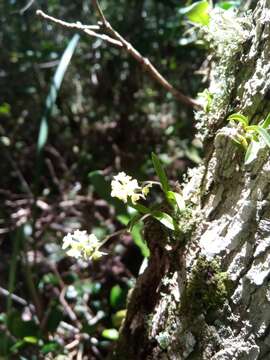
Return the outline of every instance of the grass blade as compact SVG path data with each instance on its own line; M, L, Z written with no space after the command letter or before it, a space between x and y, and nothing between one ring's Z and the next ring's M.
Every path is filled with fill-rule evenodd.
M158 176L163 190L166 195L169 190L170 190L169 182L164 169L159 159L155 153L152 153L152 160L156 173Z
M270 136L266 129L261 127L261 126L254 125L247 127L247 130L253 130L257 132L262 138L267 146L270 147Z
M177 205L178 209L180 212L185 210L186 206L185 207L185 202L183 196L182 196L178 193L170 191L167 194L168 201L169 200L171 200Z
M45 111L42 117L39 131L37 145L37 150L39 154L42 151L47 141L49 128L49 124L48 122L58 94L60 88L65 74L70 62L78 43L80 36L76 33L69 42L62 56L53 78L48 96L47 95L45 106Z
M249 145L246 151L245 158L245 165L247 165L251 163L257 156L257 154L260 148L260 145L258 141L252 140Z
M234 113L236 114L233 114L228 117L228 121L236 121L242 123L242 124L244 127L244 128L249 125L249 121L247 117L239 113Z
M270 124L270 113L269 113L266 118L263 122L261 126L261 127L265 129L269 128Z

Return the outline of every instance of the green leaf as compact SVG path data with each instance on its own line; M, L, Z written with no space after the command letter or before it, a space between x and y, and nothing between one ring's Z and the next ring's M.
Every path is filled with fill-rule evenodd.
M150 256L150 252L148 247L146 243L143 238L142 233L143 226L141 221L139 220L142 218L143 214L138 213L135 215L130 219L130 216L126 215L119 215L117 216L117 220L121 222L123 225L127 226L129 230L131 233L132 238L134 242L139 248L143 256L144 257L148 257ZM150 214L150 209L148 213Z
M266 118L261 125L262 128L268 129L270 125L270 113L269 113Z
M3 360L6 359L8 359L8 356L7 356L11 348L14 344L14 340L7 334L1 330L0 331L0 355L1 357L4 356Z
M150 214L151 212L151 210L143 205L139 204L138 203L134 204L130 201L128 201L128 205L136 210L140 213L143 214Z
M193 3L192 5L191 5L184 8L180 9L180 14L185 15L186 15L189 20L194 23L196 23L202 25L208 25L210 20L209 13L210 7L208 1L204 0Z
M228 121L236 121L242 123L242 124L244 127L245 128L249 125L249 121L247 117L239 113L234 113L236 114L233 114L228 117Z
M9 116L11 112L11 108L9 104L8 103L4 103L0 105L0 115L2 115Z
M137 224L138 224L143 215L139 213L135 215L134 215L126 225L128 226L129 231L132 231L133 227Z
M56 101L58 93L62 83L65 74L78 43L80 36L76 33L69 42L62 56L53 78L49 92L49 93L46 99L45 108L45 112L41 120L39 132L38 137L37 146L38 154L42 151L47 141L49 128L49 123L48 123L51 113Z
M257 132L262 138L267 146L270 147L270 136L265 128L261 128L263 127L256 125L252 125L247 128L248 132L249 130L253 130Z
M96 170L89 173L88 174L88 178L91 183L93 186L95 191L102 199L106 200L109 204L113 205L117 213L118 214L122 214L126 212L124 204L119 200L111 197L111 187L110 183L106 180L101 170Z
M217 6L225 10L228 10L232 8L238 8L240 5L240 1L222 1L218 3Z
M150 251L142 235L142 231L143 227L142 223L137 223L132 229L131 234L134 242L139 248L140 249L143 256L144 257L149 257L150 255Z
M121 325L123 321L126 316L127 310L125 309L121 310L120 310L116 312L116 313L112 315L112 322L114 327L119 328Z
M27 336L23 338L24 342L31 344L37 344L39 339L37 337L31 336Z
M18 340L10 349L11 352L13 353L17 353L19 349L20 349L26 346L26 342L23 340Z
M92 185L93 185L94 189L99 196L107 201L110 201L111 197L110 194L111 190L109 182L105 180L105 178L102 172L103 171L97 170L89 172L88 174L88 178Z
M129 229L130 225L129 224L131 220L130 221L130 216L126 214L119 214L121 215L117 215L116 219L123 225L128 227Z
M153 165L158 176L163 190L165 194L170 190L168 179L160 161L156 154L152 152L152 159Z
M54 332L57 328L64 316L62 311L61 310L58 306L54 306L51 310L48 317L47 322L47 327L46 327L49 332Z
M111 328L113 329L107 329L103 330L102 334L102 338L103 337L110 340L118 340L119 334L119 332L115 329Z
M171 230L176 230L177 226L176 228L175 222L171 216L163 212L159 211L152 211L151 214L152 216L166 227L170 229Z
M260 145L258 141L252 140L249 145L246 152L245 157L245 162L244 160L245 165L247 165L251 163L254 159L256 159L258 151L259 151L260 147Z
M110 293L110 304L112 307L113 308L119 308L120 305L122 305L124 298L125 298L123 289L118 285L116 285L112 287Z
M39 333L39 329L35 322L30 320L31 321L26 321L22 320L21 315L17 310L13 310L10 314L7 320L7 322L8 328L11 334L18 338L24 339L22 338L30 336L35 336Z
M52 342L49 342L45 344L44 345L41 349L41 351L43 354L47 354L53 352L57 352L61 350L62 348L60 344L55 341L50 341Z
M177 206L179 210L180 211L186 210L185 209L185 202L183 196L182 196L178 193L171 191L170 190L167 194L167 198L173 201Z
M209 112L211 108L213 100L214 95L207 89L206 89L202 92L198 93L198 97L202 99L204 103L203 106L205 112Z

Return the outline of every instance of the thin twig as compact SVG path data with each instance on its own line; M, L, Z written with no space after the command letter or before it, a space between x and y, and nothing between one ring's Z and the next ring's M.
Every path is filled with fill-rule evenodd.
M26 192L30 197L33 197L33 194L30 187L21 171L18 166L16 162L15 162L12 157L8 152L7 155L8 159L16 174L18 178L21 182L22 186Z
M35 13L39 16L43 17L44 19L49 20L64 27L77 30L82 31L88 35L91 36L95 37L108 42L116 46L121 47L123 46L122 43L104 34L99 34L94 31L95 30L100 30L100 26L98 25L84 25L79 22L73 23L69 23L65 21L56 18L48 15L43 12L43 11L39 10Z
M23 15L24 13L25 12L32 6L35 1L36 0L31 0L19 11L20 15Z
M107 20L100 6L98 1L96 0L92 0L92 3L98 14L101 19L104 26L107 27L109 25L110 25Z
M101 19L102 23L104 27L112 37L116 39L121 42L126 51L136 60L140 63L143 68L162 86L181 102L189 106L194 107L201 107L198 101L187 96L182 93L178 90L164 78L156 68L150 61L149 59L143 56L127 41L114 29L106 18L99 4L98 0L92 0L93 5Z
M90 36L94 36L125 49L127 53L131 55L142 66L144 70L150 74L150 76L169 92L179 101L193 108L202 108L201 104L196 100L189 97L185 95L177 89L164 78L156 68L150 61L149 59L141 55L139 51L137 50L116 31L109 22L106 18L97 0L92 0L93 5L99 16L101 20L101 24L94 28L96 30L103 30L109 34L110 36L103 34L99 34L92 30L95 25L91 26L86 26L79 23L70 23L57 19L46 14L40 10L37 11L37 15L54 22L65 27L79 30L84 32Z
M123 229L119 230L105 237L103 241L101 243L99 247L100 248L108 241L112 238L125 233L129 230L126 229Z
M13 301L21 305L26 307L27 305L28 307L28 304L26 300L12 293L11 293L7 290L1 287L0 288L0 295L6 296L6 297L10 296ZM34 306L30 304L30 305L34 311Z
M74 340L70 343L66 345L65 344L65 349L70 350L74 349L73 348L78 346L80 342L80 340L78 339L76 339Z

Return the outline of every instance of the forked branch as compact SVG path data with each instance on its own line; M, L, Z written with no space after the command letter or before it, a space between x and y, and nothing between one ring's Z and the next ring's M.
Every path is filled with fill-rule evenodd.
M97 25L84 25L79 22L73 23L69 23L46 14L39 9L36 14L48 20L70 29L75 29L83 32L90 36L99 38L111 44L123 49L135 59L151 77L169 92L179 101L184 104L193 108L201 108L201 104L197 101L185 95L177 89L162 76L155 66L151 63L149 59L141 55L139 51L137 50L115 30L105 16L97 0L92 0L92 3L100 19Z

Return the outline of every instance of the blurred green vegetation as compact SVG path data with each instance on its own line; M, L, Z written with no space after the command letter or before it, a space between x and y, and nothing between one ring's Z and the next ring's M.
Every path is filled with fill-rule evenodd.
M40 8L49 14L70 22L79 21L86 24L95 24L97 20L89 1L71 1L45 0L25 2L9 0L0 3L1 24L0 87L0 124L1 170L0 245L1 257L0 270L0 358L28 359L55 358L61 354L70 358L79 352L89 359L105 359L117 336L119 327L125 314L127 292L132 288L143 260L150 253L143 240L142 225L136 225L131 233L112 238L106 246L109 254L99 262L86 264L66 257L61 248L62 238L66 233L78 228L92 232L101 238L122 228L131 218L130 210L110 197L110 181L113 174L123 170L141 180L155 180L150 155L152 151L159 155L172 182L180 181L187 167L196 165L200 160L200 147L193 139L195 128L192 110L179 103L145 74L137 63L121 50L85 35L75 36L73 32L38 18L34 13ZM208 85L204 67L205 49L188 40L186 17L179 10L193 1L166 0L102 0L101 4L105 14L114 27L144 55L148 57L171 83L193 98ZM69 51L70 58L62 58Z

